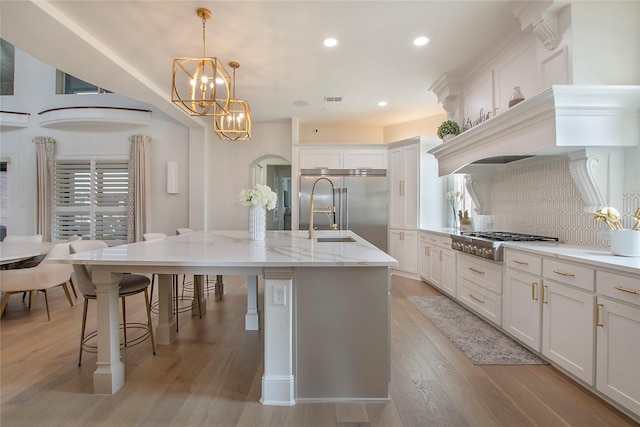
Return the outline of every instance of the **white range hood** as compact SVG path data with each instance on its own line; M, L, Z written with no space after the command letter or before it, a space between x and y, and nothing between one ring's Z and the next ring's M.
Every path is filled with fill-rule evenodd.
M563 85L556 86L518 104L506 111L472 128L429 151L438 160L440 176L465 172L464 166L480 161L484 164L498 163L504 164L508 156L555 155L574 152L587 147L626 147L638 145L640 140L640 86Z
M527 156L548 156L567 155L570 159L570 172L584 202L585 211L592 212L618 198L615 194L623 179L624 147L640 146L640 86L554 86L550 89L518 104L507 111L459 135L429 151L438 160L439 176L455 173L465 173L466 186L475 202L477 214L489 214L490 176L511 161L517 161Z

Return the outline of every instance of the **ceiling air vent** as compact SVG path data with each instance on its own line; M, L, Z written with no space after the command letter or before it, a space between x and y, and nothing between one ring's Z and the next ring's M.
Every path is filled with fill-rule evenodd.
M325 102L340 102L342 101L342 97L341 96L333 97L329 97L325 96L324 99Z

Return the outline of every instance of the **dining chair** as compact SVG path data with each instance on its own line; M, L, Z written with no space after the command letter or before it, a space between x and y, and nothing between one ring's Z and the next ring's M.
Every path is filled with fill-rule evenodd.
M51 258L59 258L69 255L69 243L59 243L54 246L40 263L34 267L5 270L0 270L0 289L4 294L0 308L0 317L4 312L10 296L16 293L29 293L29 310L31 306L32 293L36 291L43 291L45 299L48 320L50 321L50 315L47 290L61 285L71 306L73 306L73 302L67 286L74 268L69 264L46 262Z
M204 291L208 294L212 287L215 291L215 293L219 300L221 300L224 291L223 276L221 275L216 275L216 280L215 284L211 287L209 284L209 275L205 275L205 284ZM183 276L182 296L184 297L184 293L185 289L192 290L193 284L195 282L185 282L185 276ZM178 228L175 233L178 235L193 233L193 230L189 228Z
M44 259L45 255L40 255L24 260L18 261L5 265L4 268L6 269L29 268L34 267L40 263ZM42 235L38 234L34 235L9 235L5 236L3 242L30 242L37 243L42 242Z
M147 289L150 283L149 278L143 275L133 274L124 274L119 284L119 295L122 307L122 320L121 329L123 333L123 339L120 343L121 348L131 347L150 338L153 354L156 355L151 316L150 301ZM86 325L89 300L96 300L96 288L91 277L91 267L83 264L73 264L78 286L84 298L84 303L78 366L81 366L82 355L84 351L95 353L98 348L90 342L97 336L97 330L86 334ZM144 292L147 319L147 323L127 322L126 303L126 298ZM109 246L103 241L96 240L76 240L69 244L71 254L99 250ZM145 332L132 338L127 336L127 329L141 329Z

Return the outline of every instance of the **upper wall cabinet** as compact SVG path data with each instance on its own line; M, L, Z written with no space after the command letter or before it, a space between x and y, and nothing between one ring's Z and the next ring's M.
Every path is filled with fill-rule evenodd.
M388 150L386 145L351 145L334 144L330 145L299 146L299 169L386 169L388 164L387 159L387 152Z

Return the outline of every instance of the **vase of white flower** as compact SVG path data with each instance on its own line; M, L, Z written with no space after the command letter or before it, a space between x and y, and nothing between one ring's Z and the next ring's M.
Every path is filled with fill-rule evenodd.
M252 189L244 189L240 192L239 197L240 201L245 205L250 206L249 215L249 239L253 241L260 241L264 240L266 233L266 210L270 210L275 207L277 199L277 195L272 191L270 187L266 185L256 184Z

